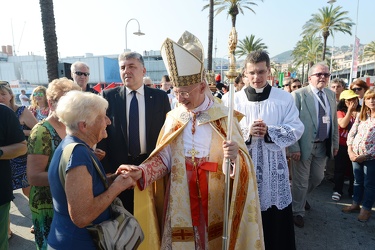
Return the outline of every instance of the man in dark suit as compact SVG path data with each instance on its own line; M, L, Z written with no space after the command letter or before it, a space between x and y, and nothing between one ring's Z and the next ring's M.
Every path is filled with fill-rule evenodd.
M118 57L120 74L124 86L122 86L103 91L103 96L109 103L107 114L111 121L111 125L107 127L108 138L99 143L98 147L107 153L102 162L107 173L114 173L121 164L127 164L138 165L148 157L155 147L160 130L163 125L166 115L170 110L169 100L166 92L145 86L143 82L143 78L146 72L144 65L143 57L139 54L134 52L124 52ZM119 195L125 207L129 212L133 213L134 205L134 194L133 190L126 190ZM133 98L136 98L137 106L138 119L134 119L132 108ZM134 132L132 125L138 128L138 131ZM133 139L132 135L136 135L138 139ZM139 141L134 145L137 140ZM138 148L138 150L133 149Z
M305 126L305 130L300 140L288 148L292 158L297 163L293 165L292 174L292 189L294 224L298 227L304 227L304 219L305 209L309 209L309 205L306 201L307 194L313 191L323 180L327 157L332 158L337 154L339 143L337 114L336 111L336 102L335 93L326 87L328 83L330 75L328 66L322 63L318 63L311 67L308 73L309 86L297 90L292 92L299 114L300 119Z

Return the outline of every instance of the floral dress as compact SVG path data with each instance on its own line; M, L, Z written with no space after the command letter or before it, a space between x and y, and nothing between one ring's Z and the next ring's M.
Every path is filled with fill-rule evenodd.
M49 114L49 108L44 108L43 110L39 108L31 107L30 106L30 111L31 111L38 121L40 121L47 118Z
M12 182L13 190L16 190L21 188L25 188L29 186L27 179L26 172L27 154L23 155L10 160L10 164L12 172ZM23 112L26 107L25 106L21 106L15 112L18 119L19 119ZM21 128L25 130L29 130L30 128L25 125L21 125Z
M47 240L53 216L53 208L52 197L49 186L32 186L30 192L29 204L30 206L35 233L35 240L37 249L47 249ZM41 155L45 155L49 157L45 171L47 172L54 152L61 141L61 139L58 134L49 122L45 120L43 120L34 127L31 132L28 143L28 154Z

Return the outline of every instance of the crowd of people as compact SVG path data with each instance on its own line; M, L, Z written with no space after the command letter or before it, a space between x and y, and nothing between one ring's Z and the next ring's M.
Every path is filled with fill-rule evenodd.
M22 105L15 105L15 96L7 82L0 82L0 164L3 170L0 179L0 249L8 249L8 239L12 234L9 224L9 211L13 190L22 188L24 195L29 199L36 249L95 249L95 245L86 227L92 223L96 224L110 219L110 205L116 197L120 198L125 208L136 217L146 237L140 248L145 249L213 249L222 247L223 222L227 220L229 249L296 249L294 226L304 228L305 211L311 209L306 197L321 183L331 162L333 167L333 191L331 199L337 202L343 197L345 180L349 180L347 194L354 199L352 204L342 209L344 213L359 213L358 220L364 222L369 220L375 199L375 90L359 79L352 82L347 90L343 79L331 79L328 66L323 63L314 64L308 71L308 84L302 84L298 78L285 78L282 88L271 86L267 80L271 72L269 55L264 51L255 51L248 54L241 71L234 80L233 119L228 118L228 87L217 78L216 91L212 93L206 80L203 47L198 38L186 31L177 42L167 38L162 45L161 53L168 73L162 77L160 89L151 87L142 56L135 52L123 52L118 58L120 75L123 85L98 93L89 86L90 67L84 62L74 62L71 67L72 81L66 78L54 79L47 87L40 86L34 89L30 97L22 93L19 97ZM230 206L225 217L225 195L230 195ZM229 193L225 193L226 175L231 179ZM230 120L234 123L229 131L227 125Z

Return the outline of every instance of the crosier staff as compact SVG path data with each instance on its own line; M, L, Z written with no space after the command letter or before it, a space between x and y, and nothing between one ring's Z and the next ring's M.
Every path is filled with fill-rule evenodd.
M229 70L226 75L229 80L229 97L228 106L229 108L228 117L227 140L231 142L233 122L233 110L234 88L234 80L237 76L236 67L236 62L234 54L236 48L237 42L237 33L235 27L233 27L229 35L229 53L230 63ZM224 216L223 225L222 250L228 250L228 231L229 211L230 203L229 205L230 195L230 180L231 160L228 158L226 158L225 188L224 197Z

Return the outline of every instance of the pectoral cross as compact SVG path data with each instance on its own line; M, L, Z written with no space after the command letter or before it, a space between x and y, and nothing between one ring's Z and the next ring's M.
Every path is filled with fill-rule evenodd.
M195 150L195 148L192 148L192 149L188 151L188 155L189 153L192 157L193 166L196 176L196 182L198 193L198 197L201 198L201 196L199 180L198 170L196 165L195 158L196 155L199 154L199 151Z
M195 158L196 155L199 154L199 151L195 150L195 148L192 148L192 149L188 151L188 155L189 153L192 157L192 161L195 168L196 167Z

